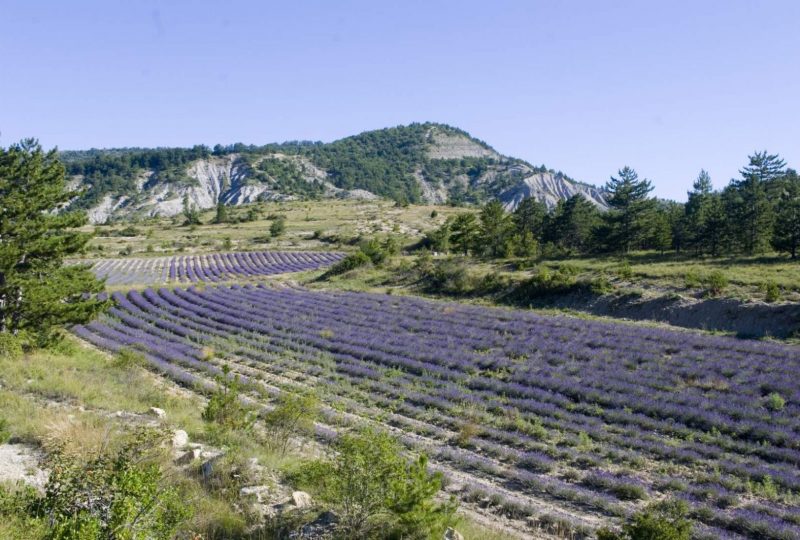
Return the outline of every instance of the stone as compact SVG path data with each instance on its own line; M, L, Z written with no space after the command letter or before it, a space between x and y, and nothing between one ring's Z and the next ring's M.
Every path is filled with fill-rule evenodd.
M166 417L166 412L162 409L155 407L150 407L149 412L150 415L156 417L160 419L165 419Z
M464 537L458 531L453 528L449 527L445 532L444 536L444 540L464 540Z
M463 491L464 489L464 485L460 483L454 482L447 484L445 488L444 488L446 492L451 493L458 493Z
M311 497L308 493L301 491L294 491L292 494L292 500L295 506L300 509L309 507L312 505L312 501Z
M187 445L189 441L188 434L183 430L177 430L173 432L172 444L174 448L181 448Z
M186 452L180 455L176 461L177 464L182 465L186 465L190 464L202 456L202 448L191 448Z

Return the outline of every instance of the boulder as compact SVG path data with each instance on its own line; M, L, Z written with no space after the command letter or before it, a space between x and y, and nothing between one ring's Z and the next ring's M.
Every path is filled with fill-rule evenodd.
M177 430L173 432L172 444L174 448L181 448L187 445L189 441L188 434L183 430Z
M301 491L294 491L292 494L292 500L295 506L299 509L310 507L312 505L312 501L311 497L308 493Z
M150 415L160 419L165 419L166 417L166 412L162 409L155 407L150 407L149 412Z

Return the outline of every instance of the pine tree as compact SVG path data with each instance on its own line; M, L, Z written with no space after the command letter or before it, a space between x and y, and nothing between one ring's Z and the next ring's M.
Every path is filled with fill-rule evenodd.
M462 213L455 216L450 225L450 241L455 248L466 256L475 247L479 233L477 220L475 215L471 213Z
M480 214L480 240L482 245L489 253L493 257L499 257L505 250L506 244L513 231L513 224L508 213L505 210L499 201L493 200L485 205Z
M103 290L102 282L97 280L86 265L64 265L65 258L80 253L92 235L75 231L87 221L84 212L63 210L65 206L77 194L67 191L64 166L58 161L55 150L45 153L36 140L29 139L5 149L0 149L0 332L7 333L30 332L43 341L51 337L51 330L57 325L87 322L106 305L93 294Z
M693 184L693 190L688 193L688 200L685 206L685 236L686 244L698 254L708 249L707 240L707 224L709 207L713 190L710 175L702 169Z
M522 235L526 232L530 233L538 240L542 240L543 224L548 212L547 206L533 197L529 197L522 200L518 207L514 211L512 217L517 233Z
M737 239L740 247L747 255L763 251L768 247L772 232L773 224L773 210L768 191L774 191L779 186L775 181L784 175L785 163L776 155L770 155L765 151L749 155L749 165L740 170L742 180L732 180L731 185L735 194L732 217L738 225L737 230Z
M611 249L625 253L641 245L647 234L648 219L651 215L655 205L654 200L647 197L653 188L649 180L639 180L638 175L632 168L627 166L618 171L619 178L612 177L606 185L606 190L609 194L607 201L610 208L605 216L610 236L607 240L608 244Z
M774 233L772 244L776 250L789 253L792 259L797 259L800 246L800 178L795 171L789 171L786 176L784 188L776 208L776 217Z
M221 201L218 201L216 208L216 214L213 222L217 224L228 223L229 219L227 208L225 204Z
M547 220L545 239L558 247L573 252L582 253L588 253L591 247L593 234L600 221L600 213L597 207L582 195L575 195L565 201L561 200Z

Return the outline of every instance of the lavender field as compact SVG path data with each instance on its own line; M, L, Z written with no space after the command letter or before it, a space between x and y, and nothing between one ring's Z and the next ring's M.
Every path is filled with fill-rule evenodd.
M343 254L332 252L291 252L264 251L260 252L245 252L202 254L166 257L107 259L94 263L92 269L98 277L105 278L108 285L116 285L186 283L205 281L214 282L317 269L331 265L341 258Z
M188 385L206 386L220 370L222 358L266 396L307 385L320 390L329 406L319 435L331 438L342 422L380 422L396 431L409 447L424 450L452 482L449 489L463 499L548 530L579 537L608 522L627 516L648 502L670 496L690 503L698 537L800 539L800 348L669 330L382 295L323 292L250 285L115 293L115 306L101 320L73 329L78 336L111 352L132 347L144 352L154 368Z

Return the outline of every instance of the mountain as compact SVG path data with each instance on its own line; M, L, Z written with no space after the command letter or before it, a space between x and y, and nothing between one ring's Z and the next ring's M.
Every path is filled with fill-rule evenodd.
M227 146L153 149L133 148L61 152L73 187L82 189L82 194L73 201L73 206L85 209L94 223L127 216L175 215L181 211L185 200L201 208L210 208L219 203L237 205L262 200L285 200L301 198L387 198L414 203L432 203L479 204L492 198L499 198L507 208L514 209L525 197L536 197L552 207L560 200L579 194L601 207L606 207L602 192L594 187L572 180L563 173L532 165L522 160L502 155L487 144L454 127L430 122L370 131L329 143L298 141L260 146L237 144Z

